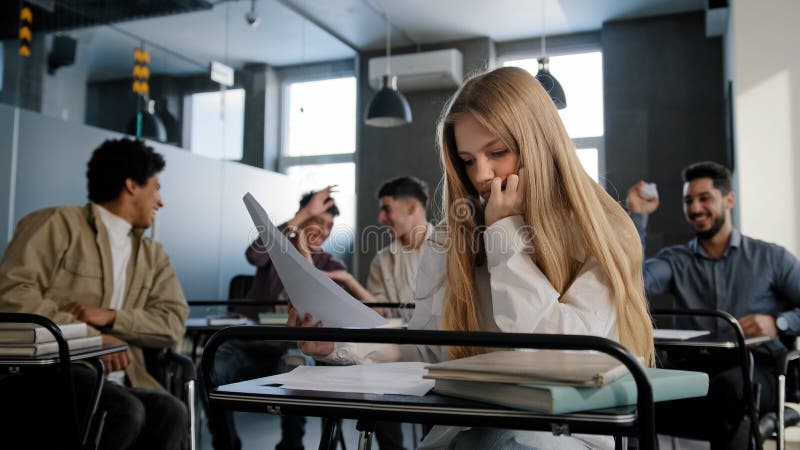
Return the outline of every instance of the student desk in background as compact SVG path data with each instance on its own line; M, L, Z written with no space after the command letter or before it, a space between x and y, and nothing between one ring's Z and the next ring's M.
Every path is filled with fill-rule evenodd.
M773 339L767 336L745 337L743 332L737 320L727 312L716 310L668 309L654 309L650 313L655 316L692 317L710 317L726 323L730 330L715 332L711 334L684 340L676 339L654 339L655 347L666 350L675 349L681 351L696 351L701 355L716 352L727 352L731 354L731 360L741 368L744 388L744 397L747 407L747 413L751 422L751 432L756 440L756 449L761 450L762 446L759 425L758 412L755 399L752 376L753 356L749 353L748 346L764 343ZM778 414L779 418L778 435L779 442L783 442L784 438L783 419L784 388L785 378L781 375L778 382L779 395Z
M89 404L89 411L85 423L81 424L77 423L79 416L74 395L67 395L68 403L65 408L68 413L65 417L70 417L76 422L73 426L76 434L70 447L78 449L85 448L93 448L102 431L102 423L104 416L95 418L104 380L105 370L102 362L98 357L126 350L128 345L116 345L82 349L69 352L66 341L59 328L51 321L45 317L31 314L0 313L0 322L27 323L33 323L46 328L55 336L59 347L59 353L31 356L0 356L0 369L3 373L20 374L29 369L48 367L55 369L59 366L62 372L60 378L66 393L74 389L70 367L73 362L85 362L89 364L95 369L97 376ZM93 429L95 434L89 436Z
M198 349L208 340L206 339L218 331L233 325L211 325L208 321L208 317L189 317L186 322L186 335L192 340L191 351L191 355L192 361L197 361ZM187 302L190 307L249 306L261 307L270 306L285 306L289 303L285 301L258 301L245 299L243 300L191 300ZM382 308L406 310L414 310L415 303L375 302L364 302L367 306L378 309ZM245 325L262 325L255 321L249 320Z
M584 433L614 436L617 449L624 449L629 436L638 437L641 450L655 449L654 410L652 388L639 362L620 344L600 337L503 333L472 333L420 330L253 327L230 327L216 333L208 342L202 358L202 375L210 388L207 393L210 407L231 410L262 412L285 415L317 416L329 419L356 419L363 443L368 441L376 421L384 421L539 430L557 434ZM214 357L219 345L230 339L255 339L285 341L373 342L399 344L466 345L505 348L523 348L596 350L609 354L627 366L637 383L637 405L603 410L557 415L518 410L429 393L422 397L398 395L384 395L299 391L273 387L259 387L258 392L243 390L234 391L217 385L213 374ZM334 449L335 420L326 420L319 449Z

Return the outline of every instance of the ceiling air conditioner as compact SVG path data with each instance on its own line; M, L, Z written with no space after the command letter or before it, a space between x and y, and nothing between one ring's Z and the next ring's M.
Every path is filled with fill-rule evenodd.
M456 49L446 49L434 51L391 56L391 74L398 77L397 86L398 90L402 92L420 90L455 88L461 83L463 75L462 53ZM381 81L386 72L386 57L370 58L368 68L370 84L376 91L382 87Z

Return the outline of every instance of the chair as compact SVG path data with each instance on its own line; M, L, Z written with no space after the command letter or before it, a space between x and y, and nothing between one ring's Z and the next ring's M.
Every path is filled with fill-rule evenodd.
M725 322L734 332L737 342L737 351L740 360L739 364L744 372L750 375L744 377L745 400L748 404L747 412L751 425L752 446L760 450L764 440L774 438L777 444L777 450L785 449L785 427L800 423L800 414L795 410L785 407L786 400L794 402L800 402L800 350L796 349L795 338L782 339L783 343L789 351L775 356L775 360L770 362L777 380L776 387L778 391L776 411L759 417L758 399L761 386L753 382L753 356L744 344L745 338L738 321L726 312L714 310L653 309L651 313L655 316L695 316L716 317Z
M233 277L230 282L229 286L228 299L244 299L249 291L253 283L255 276L240 274Z
M195 392L197 379L196 370L192 361L188 356L180 354L169 348L155 349L143 349L147 370L167 391L184 402L187 407L190 421L190 432L188 446L190 450L196 450L196 425Z
M794 409L786 406L786 402L800 403L800 352L797 348L795 337L780 339L788 351L784 354L776 357L774 372L777 379L777 400L776 411L765 414L759 421L760 433L763 439L775 439L777 450L785 449L785 428L800 423L800 413Z

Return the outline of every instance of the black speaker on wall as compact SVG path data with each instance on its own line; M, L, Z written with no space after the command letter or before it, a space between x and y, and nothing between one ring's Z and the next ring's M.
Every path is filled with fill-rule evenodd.
M77 40L65 35L58 35L53 38L52 47L48 56L48 74L53 75L58 68L71 65L74 63L77 44Z

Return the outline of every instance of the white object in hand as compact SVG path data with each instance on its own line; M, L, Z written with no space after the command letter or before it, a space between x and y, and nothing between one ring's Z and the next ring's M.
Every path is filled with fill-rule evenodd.
M646 183L639 188L639 192L642 198L649 201L658 198L658 193L657 188L655 183Z

